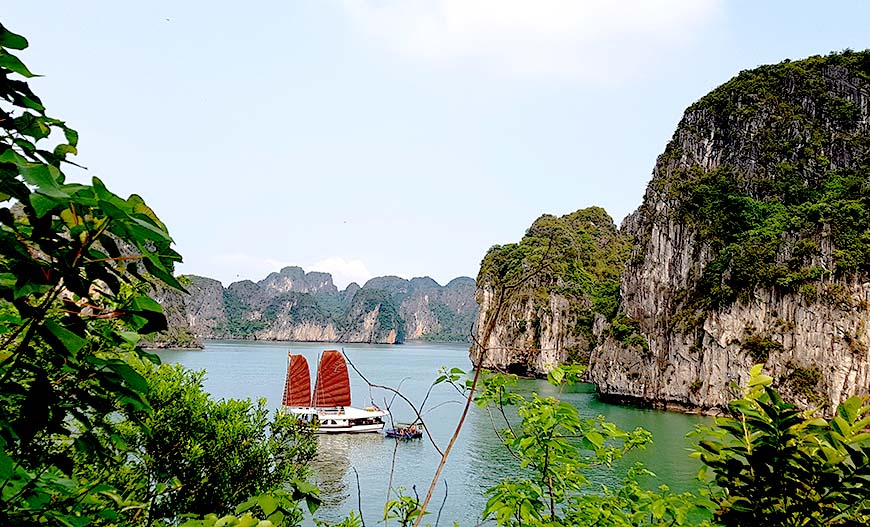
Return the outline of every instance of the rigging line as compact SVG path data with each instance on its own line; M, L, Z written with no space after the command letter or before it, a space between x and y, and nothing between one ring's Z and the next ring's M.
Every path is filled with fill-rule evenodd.
M320 363L323 351L319 351L317 357L317 367L315 379L315 384L314 389L311 395L312 405L313 407L317 407L317 396L319 392L318 388L320 384Z

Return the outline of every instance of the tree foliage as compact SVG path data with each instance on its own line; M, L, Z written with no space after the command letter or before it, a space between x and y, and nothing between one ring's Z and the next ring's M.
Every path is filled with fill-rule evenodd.
M692 435L700 438L693 454L704 464L699 474L699 492L675 494L665 485L650 488L655 475L637 464L619 486L592 488L586 475L592 466L609 466L629 450L646 447L652 442L648 432L641 429L626 433L603 419L581 419L575 408L554 398L524 397L509 390L515 380L499 374L486 379L483 392L477 396L477 403L504 415L504 407L515 407L520 419L519 426L504 417L503 441L528 476L506 478L486 492L489 497L483 517L495 519L500 526L539 525L587 525L621 527L645 525L802 526L868 525L870 515L870 402L856 396L840 404L835 416L827 420L798 409L782 400L758 365L753 370L743 396L729 404L730 415L717 419L712 427L700 426ZM548 379L556 385L578 379L578 367L553 369Z
M26 81L35 76L13 52L27 48L27 39L0 27L0 393L0 525L137 525L150 523L152 515L176 518L187 512L225 512L238 502L236 523L254 520L254 512L276 523L295 520L296 501L306 499L316 508L316 489L300 480L311 446L305 435L284 417L268 422L263 405L236 401L210 402L200 388L197 375L147 366L159 360L135 346L142 337L167 328L160 306L149 295L151 284L184 291L173 275L174 264L180 261L166 227L138 195L120 198L96 177L89 184L69 183L63 171L77 151L78 132L49 115ZM173 387L183 392L181 399L169 401ZM169 466L169 460L189 461L189 465ZM201 492L213 483L217 495ZM266 489L276 492L250 496ZM286 448L298 442L302 449Z
M147 381L124 360L130 352L150 361L155 359L133 346L142 335L166 328L159 305L146 295L141 285L152 279L181 290L171 271L179 259L165 226L138 195L120 199L95 177L90 185L68 183L61 169L76 149L79 134L63 122L49 116L24 79L34 76L10 50L23 50L28 42L0 25L0 196L4 205L0 210L0 411L0 475L3 495L0 523L20 525L45 522L84 526L83 517L102 517L113 522L130 503L100 481L81 481L73 472L75 457L98 461L120 443L110 416L116 410L147 411ZM136 256L122 255L118 240L136 248Z
M148 525L155 521L177 523L192 527L249 527L299 523L299 502L305 500L312 511L318 506L317 489L303 480L313 449L310 432L287 415L269 419L263 401L211 401L201 389L201 375L170 366L156 367L157 358L135 347L139 339L167 327L159 305L148 295L150 282L184 291L172 273L179 259L165 226L139 196L118 197L95 177L90 184L68 183L62 170L77 149L77 131L49 115L26 81L34 75L13 52L27 48L27 40L0 26L0 254L0 525ZM479 405L502 414L506 427L500 434L524 473L491 487L484 515L503 525L570 525L625 526L698 524L793 526L868 525L870 517L870 403L854 397L841 404L831 419L817 418L783 401L757 366L742 397L729 405L730 415L701 430L697 452L709 487L704 495L674 494L665 486L650 491L639 478L655 476L638 465L618 488L592 488L585 474L593 467L610 465L629 451L649 445L651 438L642 428L627 433L601 418L581 419L576 408L555 398L523 397L511 391L512 377L491 375L475 398ZM627 244L613 236L609 248L589 232L571 233L547 218L537 221L522 243L491 250L481 270L503 280L514 280L545 260L555 241L564 256L548 262L552 287L575 287L590 297L596 312L615 317L613 265L625 260ZM864 218L865 184L833 178L823 188L837 203L823 210L844 222ZM386 504L384 516L406 526L424 515L418 499L400 493ZM863 268L864 239L855 250L840 247L844 269ZM755 202L736 200L744 205L730 221L756 227ZM548 374L554 384L578 381L581 369L561 366ZM601 219L595 210L575 214L572 220L596 228ZM451 370L436 381L458 385L461 371ZM837 198L851 186L858 185L862 195ZM506 417L505 407L517 407L519 424ZM833 112L848 117L852 109L834 103ZM854 58L867 71L867 54ZM734 244L754 239L738 233ZM362 523L352 514L343 525Z
M170 520L182 513L204 515L209 513L230 514L243 499L286 486L304 487L308 464L316 451L312 428L288 414L276 413L271 420L263 399L254 404L249 400L212 400L202 387L204 372L194 372L177 365L154 365L144 362L139 368L149 385L147 400L151 409L128 414L118 425L121 437L128 447L112 473L118 487L132 492L143 480L149 492L149 518ZM298 516L300 511L293 507L293 515ZM317 503L317 496L311 496L312 503Z
M760 525L801 526L866 525L870 522L870 406L863 398L853 397L840 404L834 416L828 420L811 415L782 400L771 386L772 378L761 373L761 365L757 365L753 370L743 396L729 404L730 415L716 420L715 427L701 427L698 432L701 438L695 455L706 465L701 475L710 473L716 486L710 497L716 503L716 522L728 526Z
M489 497L483 518L494 518L499 526L542 525L588 525L622 527L645 525L687 525L701 513L705 504L690 494L673 494L665 485L656 490L645 489L640 482L642 477L655 477L639 464L632 468L620 487L612 489L606 486L595 489L585 474L597 467L609 467L631 450L647 448L653 438L641 427L627 433L600 416L596 418L581 418L576 407L552 397L542 398L535 394L529 398L510 391L516 379L498 374L488 378L476 400L480 406L495 408L503 417L508 428L500 432L505 444L529 476L506 478L486 492ZM555 384L578 382L583 368L572 366L556 368L549 373L548 380ZM515 406L520 420L519 425L513 425L503 412L504 406Z

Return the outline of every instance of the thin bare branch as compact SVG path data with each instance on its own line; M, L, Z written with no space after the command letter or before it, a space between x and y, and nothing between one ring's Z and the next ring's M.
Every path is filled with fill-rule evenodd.
M351 469L352 469L355 475L357 485L358 503L358 508L362 524L362 527L365 527L364 515L361 506L361 492L360 481L358 472L355 467L351 465Z
M435 405L431 408L424 412L422 412L423 414L424 415L429 413L443 406L450 404L462 404L462 401L458 400L448 400L442 402Z
M435 527L438 527L441 515L447 499L449 490L446 478L444 481L445 491L444 497L441 505L438 510L436 518Z
M496 435L507 450L518 462L522 461L509 445L507 445L503 437L497 427L495 423L493 418L491 409L487 406L487 412L490 419L493 430Z
M401 388L404 382L411 378L406 376L402 378L396 387L396 391L402 390L401 389ZM396 393L394 393L393 396L390 401L389 405L392 406L393 402L394 402L396 397ZM370 388L371 390L371 385Z
M399 441L399 438L395 438L394 449L392 456L391 466L389 476L388 484L385 501L390 501L390 494L392 490L394 473ZM385 522L385 527L388 527L388 523L389 519L385 516L384 520Z
M472 359L475 364L475 373L466 398L466 403L455 430L444 452L434 475L425 499L421 505L420 513L415 522L413 527L419 527L424 514L433 494L443 468L461 430L468 413L481 373L488 344L509 292L518 287L542 271L548 264L548 258L552 245L552 239L550 239L546 250L537 269L509 284L503 284L499 289L495 306L484 316L488 318L484 326L483 337L479 343L474 335L471 335L477 348L475 356L476 360Z
M391 387L386 386L373 383L364 375L359 370L344 352L342 348L342 352L347 362L352 368L369 386L385 390L393 393L407 403L415 413L419 421L424 425L423 427L426 434L436 451L444 457L444 454L431 435L420 412L414 404L403 394L399 391Z
M414 524L414 527L419 527L429 502L433 494L442 470L463 426L464 422L473 399L473 395L482 369L483 360L479 360L475 370L475 374L467 397L465 406L455 430L444 452L434 475L425 499L421 505L421 509L420 514Z

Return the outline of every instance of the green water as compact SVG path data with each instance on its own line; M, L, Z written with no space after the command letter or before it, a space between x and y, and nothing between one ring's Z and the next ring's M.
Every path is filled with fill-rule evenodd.
M319 436L318 455L313 468L325 502L317 516L325 520L337 520L351 510L362 510L367 525L376 525L382 517L394 455L393 486L404 486L411 495L415 488L422 499L441 457L426 439L398 444L378 434L348 435ZM190 368L207 370L206 389L216 398L266 398L271 407L278 408L283 389L287 350L305 355L311 365L316 364L318 353L331 345L311 343L214 342L197 351L160 351L163 362L178 362ZM642 426L652 432L655 445L645 452L636 452L612 470L600 470L591 477L594 483L616 484L635 461L641 461L659 476L651 485L667 484L676 492L693 488L698 465L688 457L685 434L707 418L606 404L599 402L591 385L581 385L564 392L561 398L576 406L583 416L603 415L626 430ZM499 442L487 412L472 406L429 508L434 512L427 520L434 525L437 511L443 503L440 525L451 525L455 519L462 525L478 524L486 499L482 492L505 476L517 473L516 462ZM352 362L373 383L399 388L416 405L422 401L440 366L470 368L465 345L416 343L399 346L367 345L347 345L343 348ZM430 431L442 450L446 446L462 411L462 401L451 387L441 384L432 391L423 413ZM364 406L373 401L383 408L393 395L382 390L371 390L351 369L351 383L354 406ZM556 388L541 380L522 380L517 389L522 392L556 396ZM395 421L412 421L413 411L398 398L390 406Z

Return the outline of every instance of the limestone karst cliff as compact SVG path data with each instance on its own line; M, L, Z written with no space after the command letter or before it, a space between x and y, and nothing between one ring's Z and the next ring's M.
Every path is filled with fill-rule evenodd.
M167 320L167 330L154 334L147 339L139 343L143 348L201 348L202 344L188 323L184 300L185 295L181 292L163 287L155 287L152 291L152 296L162 307Z
M836 404L849 396L870 391L870 337L868 333L870 290L870 52L850 52L747 70L692 105L686 112L665 152L659 157L642 205L625 224L625 231L638 242L622 278L620 309L650 344L647 350L608 338L593 353L589 374L602 393L666 406L672 404L704 408L722 407L732 396L731 383L745 381L751 364L763 361L785 395L805 406Z
M426 287L412 287L410 292L400 303L399 313L405 323L405 335L408 340L421 339L439 341L452 341L467 342L472 332L472 328L478 309L475 299L475 281L468 277L460 277L452 280L442 287L428 282L432 279L411 279L426 281Z
M220 281L194 275L187 275L184 285L190 294L184 295L182 300L187 321L192 332L196 335L208 335L212 338L228 338L229 334L226 329L227 313L224 297L224 289Z
M407 339L416 340L457 341L468 342L471 334L472 327L477 311L477 305L474 300L475 286L474 280L468 277L459 277L452 280L442 287L430 277L419 277L408 280L393 276L371 278L362 288L380 290L387 293L392 304L399 307L399 315L404 322L403 330Z
M570 361L586 362L597 340L594 331L596 317L612 317L615 313L620 272L630 249L629 240L619 233L610 216L601 208L593 207L560 217L546 215L536 220L519 243L492 247L484 257L478 277L476 299L480 306L477 327L477 341L484 341L489 320L494 327L488 339L484 366L522 374L543 374L557 364Z
M398 277L381 277L372 279L362 287L353 282L343 291L339 291L328 273L306 272L298 267L287 267L257 282L246 280L233 283L225 289L219 281L197 276L186 276L185 281L189 294L162 298L165 311L182 314L181 319L174 317L170 326L172 335L182 330L201 339L242 339L335 342L402 343L406 338L436 340L459 340L474 318L477 307L473 300L474 282L469 278L458 278L443 287L430 278L403 279ZM168 334L163 340L163 345L172 345Z
M762 361L785 396L805 407L835 404L852 395L870 393L870 310L870 66L870 52L846 52L746 70L689 107L656 165L641 206L623 222L620 232L634 244L620 279L618 309L611 315L596 316L591 329L596 343L590 354L588 375L605 397L654 405L715 411L732 398L732 383L745 381L751 364ZM496 345L528 350L498 359L502 365L517 362L536 372L552 359L533 350L537 342L525 336L501 338L517 324L515 316L495 325ZM549 324L563 328L556 339L576 338L570 311L577 300L571 300ZM529 299L506 305L510 313L529 313ZM487 305L486 284L480 280L481 317ZM542 288L534 287L528 295L541 294Z

